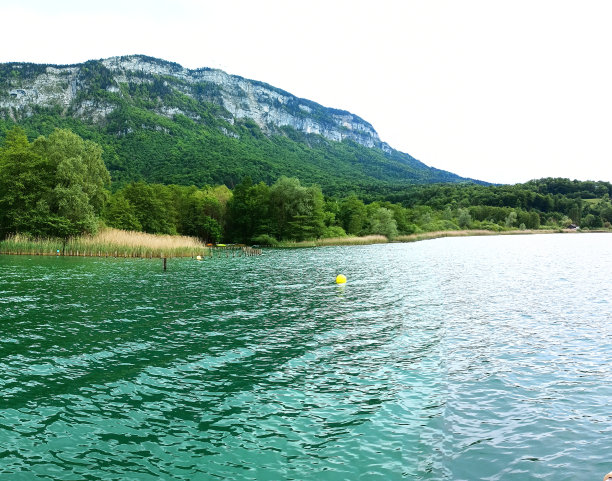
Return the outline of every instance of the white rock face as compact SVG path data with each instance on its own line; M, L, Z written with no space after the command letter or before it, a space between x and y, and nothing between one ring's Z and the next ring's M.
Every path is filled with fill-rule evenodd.
M24 109L29 105L36 105L45 107L49 107L59 105L64 107L68 107L74 99L76 95L76 75L79 68L69 67L62 69L48 67L45 73L39 75L34 78L22 80L22 79L8 81L16 86L8 91L8 98L0 99L0 108Z
M135 84L152 83L155 77L163 77L166 85L194 98L199 98L195 87L207 83L216 86L215 95L206 101L217 103L232 116L223 118L232 124L235 119L250 119L257 123L262 130L270 132L279 127L289 126L301 132L320 135L335 142L349 139L368 147L377 147L390 151L389 146L381 142L376 132L370 124L348 112L330 109L310 101L302 99L263 83L249 80L214 69L188 70L179 65L140 56L107 58L101 62L112 74L113 84L107 87L108 92L122 96L120 85L130 82ZM83 65L61 67L47 67L44 72L31 79L16 78L9 80L9 89L4 91L0 88L0 115L29 115L34 106L50 107L59 106L66 111L71 108L74 115L101 123L115 108L111 101L79 100L79 93L85 86L81 70ZM185 115L195 121L200 120L198 116L175 107L161 106L154 111L169 118L178 113Z

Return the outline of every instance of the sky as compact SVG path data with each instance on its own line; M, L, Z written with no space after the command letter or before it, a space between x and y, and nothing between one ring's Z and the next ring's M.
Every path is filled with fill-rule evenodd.
M612 181L612 2L605 0L419 0L256 0L108 0L101 2L86 0L0 0L0 62L12 61L68 64L120 55L143 54L176 62L187 68L211 67L269 84L329 107L347 110L371 123L383 141L431 166L469 177L496 183L515 183L545 177Z

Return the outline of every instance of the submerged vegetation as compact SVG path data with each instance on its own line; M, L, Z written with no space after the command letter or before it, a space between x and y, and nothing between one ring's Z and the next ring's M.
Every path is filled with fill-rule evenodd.
M410 185L388 190L372 190L366 195L325 195L318 185L302 185L299 179L281 176L271 184L253 182L248 176L231 189L226 185L183 186L133 182L120 186L111 185L109 175L102 161L102 151L95 143L83 140L71 131L58 129L30 143L23 130L17 127L7 133L0 150L0 246L1 252L62 253L147 257L190 255L204 255L205 245L222 242L287 247L360 244L393 241L410 241L440 236L488 233L557 231L569 228L587 230L609 229L612 221L612 186L609 182L573 181L566 179L542 179L510 186L488 186L469 183L457 184ZM189 238L177 242L177 234Z

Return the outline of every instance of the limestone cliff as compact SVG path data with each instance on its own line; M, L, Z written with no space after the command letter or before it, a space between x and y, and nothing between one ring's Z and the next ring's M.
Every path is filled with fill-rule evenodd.
M380 140L372 125L350 112L328 108L265 83L228 74L220 70L205 68L190 70L172 62L138 55L88 61L75 65L43 65L27 63L0 63L0 137L14 122L21 123L31 138L48 133L55 127L72 128L85 138L95 140L103 147L105 162L114 180L120 183L141 180L152 182L202 185L223 183L231 187L247 176L254 181L274 182L281 175L299 177L304 183L316 183L329 192L398 188L410 183L459 182L467 180L454 174L427 166L407 153L399 152Z
M220 70L204 68L195 70L186 69L177 64L143 56L116 57L69 66L58 66L23 64L4 64L4 85L0 85L0 114L15 119L31 115L38 107L59 108L77 117L100 123L120 104L113 97L129 97L129 86L162 82L162 89L175 90L195 100L213 103L221 107L218 114L231 125L237 119L251 119L265 132L273 132L285 125L305 134L318 134L332 141L352 140L366 147L376 147L386 151L390 150L389 146L381 142L374 128L367 122L350 112L327 108L309 100L297 98L289 93L264 83L228 74ZM151 109L157 113L171 118L178 113L197 121L201 119L196 113L185 107L168 105L162 101L151 105ZM110 95L100 95L99 89Z

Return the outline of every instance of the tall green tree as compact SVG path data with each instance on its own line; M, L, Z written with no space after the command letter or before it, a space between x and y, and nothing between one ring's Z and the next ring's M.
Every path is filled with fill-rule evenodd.
M40 224L43 219L39 218L38 213L45 210L44 199L49 197L52 181L52 174L49 163L39 155L34 152L22 128L16 127L7 133L3 146L0 150L0 233L2 238L11 233L21 232L25 233L32 232L34 225Z
M463 208L458 210L458 213L457 222L460 228L469 228L472 222L472 219L470 213L468 209Z
M97 229L99 216L107 199L107 188L110 183L110 176L102 160L102 149L96 144L82 139L77 135L67 130L57 129L47 137L40 137L30 145L23 130L17 127L8 132L3 146L0 150L0 225L2 236L12 233L25 233L34 235L67 237L84 233L94 233Z
M243 181L236 186L233 192L233 196L229 199L227 204L228 214L227 231L230 239L243 243L248 243L255 237L260 234L265 234L270 232L270 188L262 182L254 186L250 177L246 177Z
M290 178L282 176L270 188L270 209L273 232L278 239L287 239L302 240L308 238L316 238L324 231L324 225L323 196L320 189L316 186L306 187L302 186L298 178Z
M104 218L108 226L113 227L118 229L140 231L142 230L142 226L138 218L135 208L124 196L122 192L118 192L110 197L105 210Z
M373 212L369 220L368 234L376 234L383 235L390 239L392 239L397 236L398 232L397 228L397 224L394 218L393 213L391 210L384 207L378 207Z
M209 191L197 190L188 196L184 209L181 213L182 220L181 225L182 230L181 233L186 235L195 236L207 242L218 242L221 238L221 226L224 216L224 208L217 198Z
M142 182L129 184L122 190L122 194L134 207L136 215L143 231L150 233L172 234L176 234L177 214L174 208L172 193L169 187L159 184L146 184Z
M102 211L108 196L107 188L110 184L110 176L102 159L102 150L100 146L90 141L85 141L71 131L62 129L57 129L47 137L39 137L32 145L34 151L48 162L55 175L52 182L53 186L49 201L49 209L50 213L67 220L68 224L63 229L61 221L55 229L57 234L63 237L85 233L96 233L98 222L98 218Z
M367 218L367 211L364 202L355 195L351 195L343 200L340 204L339 211L337 218L347 234L352 235L359 235L362 231L365 225Z

